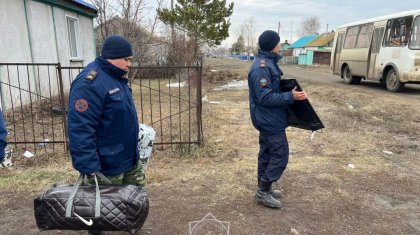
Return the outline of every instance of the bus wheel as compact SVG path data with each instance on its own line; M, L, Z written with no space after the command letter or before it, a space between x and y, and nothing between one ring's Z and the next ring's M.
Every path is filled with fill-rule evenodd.
M344 77L344 83L349 84L360 84L361 80L361 77L357 77L352 75L349 67L347 65L344 70L344 74L343 79Z
M398 92L402 90L405 84L405 83L400 82L397 72L396 73L395 69L390 69L387 74L386 81L385 80L387 90L391 91L392 92Z

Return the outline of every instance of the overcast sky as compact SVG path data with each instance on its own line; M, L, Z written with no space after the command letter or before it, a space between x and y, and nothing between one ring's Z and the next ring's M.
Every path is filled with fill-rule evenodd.
M392 14L401 11L420 9L420 0L399 0L395 1L385 0L352 0L348 1L336 0L255 0L227 0L228 3L234 2L234 12L230 19L231 23L230 33L230 37L221 44L230 48L231 43L236 42L238 29L245 19L254 16L257 30L257 36L265 30L269 29L277 31L279 21L281 25L280 35L282 43L285 40L293 41L298 40L297 31L303 18L313 16L318 16L321 22L321 28L320 33L326 32L328 23L328 32L341 25L355 21L372 18L383 15Z

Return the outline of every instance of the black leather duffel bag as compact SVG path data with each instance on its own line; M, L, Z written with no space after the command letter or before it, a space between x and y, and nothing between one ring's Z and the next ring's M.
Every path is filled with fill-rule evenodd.
M82 230L105 231L126 231L133 234L137 232L143 225L147 217L149 209L149 203L147 193L143 187L132 185L114 185L110 184L104 185L98 185L96 175L94 178L97 185L81 185L83 181L82 174L78 179L75 185L54 186L39 197L34 200L34 204L35 216L37 225L40 230L51 230L55 229L66 230ZM109 181L106 177L99 173L98 176L108 183Z

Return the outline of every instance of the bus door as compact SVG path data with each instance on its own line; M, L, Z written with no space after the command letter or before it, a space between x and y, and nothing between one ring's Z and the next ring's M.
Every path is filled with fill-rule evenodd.
M340 55L342 50L344 39L345 33L340 33L342 34L338 34L337 39L336 47L334 53L333 70L333 74L341 74L340 63Z
M376 62L379 51L380 51L382 40L384 33L384 27L380 27L378 28L374 28L374 30L371 47L369 59L368 75L367 79L370 78L377 78L379 75L379 69L375 67Z

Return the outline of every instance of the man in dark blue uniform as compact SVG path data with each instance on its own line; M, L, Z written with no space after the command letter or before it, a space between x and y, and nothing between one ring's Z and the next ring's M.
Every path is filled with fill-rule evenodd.
M127 84L128 79L124 77L130 67L133 53L131 45L124 37L113 35L106 38L102 47L102 53L79 74L73 82L71 86L69 102L68 127L70 152L72 157L73 167L82 174L91 175L97 172L101 172L111 180L115 179L119 184L126 183L128 174L139 166L139 155L137 144L139 127L137 115L131 92ZM143 179L139 179L135 184L139 185L144 184Z
M7 130L3 119L3 114L1 110L0 111L0 169L1 167L5 167L9 166L5 163L6 155L5 150L7 145L6 138L7 134ZM11 166L11 163L10 164Z
M308 98L304 91L296 91L296 87L292 92L280 92L280 81L282 72L277 63L281 57L278 53L281 49L279 36L275 31L267 30L261 34L258 41L260 49L256 58L249 72L248 77L250 108L251 117L253 125L260 133L259 139L260 149L258 156L258 189L255 197L257 202L273 208L280 208L282 203L278 200L281 196L280 191L272 189L272 183L278 181L286 168L288 161L289 154L288 143L285 130L288 126L287 119L287 106L291 104L296 100L303 100Z
M139 125L136 111L131 92L127 84L129 79L123 77L130 67L133 53L131 44L124 37L113 35L106 38L103 44L101 54L81 72L73 82L70 91L68 121L69 144L73 167L82 174L90 176L98 172L102 173L114 184L123 184L144 185L145 180L137 146L138 141ZM101 234L92 231L91 234Z

